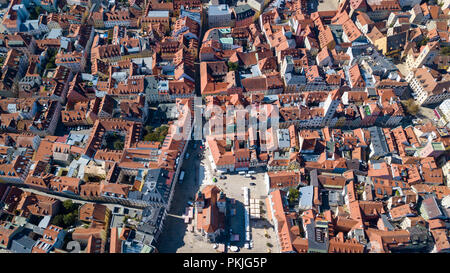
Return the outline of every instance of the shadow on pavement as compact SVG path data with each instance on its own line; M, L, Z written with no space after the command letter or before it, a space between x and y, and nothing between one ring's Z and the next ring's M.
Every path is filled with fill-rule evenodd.
M200 160L197 155L202 150L198 149L199 141L191 141L186 152L190 154L189 158L183 161L183 165L181 170L185 172L184 181L181 183L177 182L172 202L171 208L167 215L162 233L159 238L158 243L158 250L162 253L175 253L177 250L185 245L184 240L187 230L187 226L182 216L185 212L185 209L189 201L193 201L196 193L198 192L200 184L198 183L200 168ZM193 149L194 143L197 143L197 148Z

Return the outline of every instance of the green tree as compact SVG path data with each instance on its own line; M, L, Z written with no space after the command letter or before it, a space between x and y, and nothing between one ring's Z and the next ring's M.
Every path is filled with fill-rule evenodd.
M289 197L289 202L292 203L298 200L299 196L299 190L295 188L290 188L289 190L289 194L288 199Z
M75 224L76 221L78 217L76 212L72 212L72 213L67 214L63 216L63 220L64 226L68 227L74 224Z
M163 125L159 127L155 129L154 129L150 126L148 126L149 128L146 127L147 134L144 137L144 141L156 141L163 142L168 133L169 127L165 125Z
M120 140L116 140L113 145L115 150L123 150L124 146L124 142Z
M73 200L67 199L69 200L65 200L63 203L63 206L66 212L72 212L75 208L75 206L73 202L71 201Z
M150 134L152 131L153 133L154 127L152 126L148 125L144 127L146 134Z
M228 62L228 65L229 71L234 71L238 70L239 65L237 64L239 63Z
M405 107L408 114L413 115L417 115L420 109L419 105L417 104L413 98L411 98L404 102L403 103L404 107Z
M60 227L64 226L63 216L64 218L64 216L60 214L53 216L52 224L58 226L60 226Z
M34 20L38 19L39 16L42 12L42 8L39 6L35 6L34 9L31 9L30 14L30 20Z
M168 131L169 127L167 126L162 126L157 129L158 135L158 141L163 142L168 133Z
M416 43L416 46L419 47L426 45L428 43L429 39L430 38L426 37L424 38L420 41Z
M56 64L55 64L57 52L55 49L48 49L48 58L49 58L46 65L46 69L51 69L56 68Z
M441 54L448 56L450 56L450 46L446 46L448 47L442 47L441 50Z
M48 62L46 66L46 69L52 69L56 68L56 64L53 62Z

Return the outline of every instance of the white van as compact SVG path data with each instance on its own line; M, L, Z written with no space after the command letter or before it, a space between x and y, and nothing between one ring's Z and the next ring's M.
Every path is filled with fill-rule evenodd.
M241 171L240 170L239 175L245 175L247 173L245 171Z
M248 171L248 174L255 174L257 172L253 171Z
M184 171L181 171L179 178L179 183L181 184L183 181L185 173Z

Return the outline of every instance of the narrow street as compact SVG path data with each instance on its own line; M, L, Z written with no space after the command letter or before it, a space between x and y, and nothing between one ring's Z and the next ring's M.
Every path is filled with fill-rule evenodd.
M182 169L185 173L184 179L181 184L179 181L176 186L171 208L167 215L166 219L164 223L164 228L158 240L158 250L162 253L174 253L185 244L183 239L187 231L187 224L184 223L184 218L181 216L185 213L185 209L189 202L194 201L194 198L199 189L199 185L198 181L199 173L200 160L198 157L200 141L191 141L186 152L190 154L189 158L184 160L183 163ZM195 143L197 143L197 149L193 148Z
M204 178L204 167L200 165L203 160L197 156L202 153L200 148L201 144L201 140L191 140L186 153L189 153L189 158L183 161L182 169L185 173L184 182L176 184L171 208L167 215L162 233L158 240L158 250L162 253L171 253L180 252L180 249L187 243L192 245L196 237L193 233L191 238L186 238L187 226L182 216L188 203L194 201L195 195L198 191ZM200 70L200 64L198 60L194 63L195 71L195 93L197 97L201 97L200 83L201 79ZM207 28L207 23L205 10L203 10L201 16L202 20L201 33L199 39L201 45L204 33ZM202 121L197 124L193 126L203 126L203 116ZM200 106L195 106L197 111L201 111ZM197 56L200 51L200 46L197 52Z

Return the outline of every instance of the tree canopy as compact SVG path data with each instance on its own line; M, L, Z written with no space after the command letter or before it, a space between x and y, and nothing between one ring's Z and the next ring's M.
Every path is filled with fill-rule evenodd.
M448 47L441 47L441 54L448 56L450 56L450 46L446 46Z
M71 212L76 209L77 206L71 201L73 200L68 199L63 202L63 206L66 212Z
M60 214L55 215L52 220L52 224L63 228L67 228L71 226L75 225L78 219L78 210L79 204L77 204L73 203L73 201L69 199L62 202L62 207L59 213Z
M116 140L113 145L115 150L123 150L124 146L124 142L120 140Z
M147 132L147 133L144 137L144 141L156 141L163 142L165 138L168 133L169 128L167 125L163 125L159 127L155 129L154 128L150 126L146 126L145 128Z
M298 200L299 196L299 190L295 188L290 188L289 191L289 196L288 194L289 202L292 203Z
M402 103L406 109L407 113L409 113L411 115L417 115L420 109L419 105L416 103L414 99L411 98Z

